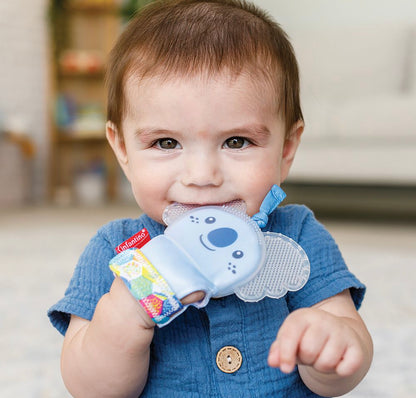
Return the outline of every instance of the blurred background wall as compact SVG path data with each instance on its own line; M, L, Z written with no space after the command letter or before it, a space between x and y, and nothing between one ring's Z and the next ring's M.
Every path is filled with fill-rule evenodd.
M295 1L273 0L254 0L256 4L268 10L289 34L298 56L301 72L303 105L306 122L304 139L287 186L295 200L323 196L325 191L333 198L337 191L340 200L357 187L378 188L368 194L374 197L391 199L400 196L411 200L403 212L408 211L414 198L416 183L416 116L416 2L412 0L299 0ZM123 185L116 181L119 177L108 154L100 165L93 156L84 168L77 167L85 158L76 158L77 170L61 164L66 155L60 149L73 146L78 157L82 147L97 147L104 131L101 127L101 137L83 134L83 145L75 134L56 136L56 100L62 93L56 87L56 62L50 45L57 38L48 31L48 0L16 0L0 2L0 47L2 58L0 65L0 129L3 133L0 146L7 155L0 156L0 181L14 181L14 187L22 186L25 191L21 198L16 193L0 201L0 206L32 201L59 200L70 203L73 198L73 184L92 186L94 179L80 177L93 177L100 173L98 184L108 184L105 180L112 179L112 187L97 187L97 194L116 198L122 195ZM89 102L87 111L89 119L83 125L91 123L91 118L102 123L103 116ZM125 8L135 2L73 0L74 3L114 3ZM11 154L12 150L23 153L20 163ZM4 139L5 132L21 135L12 139ZM70 176L55 177L61 169ZM108 28L96 28L101 36ZM59 139L64 143L60 146L54 146ZM87 88L86 79L80 84ZM20 166L23 170L21 174L16 171ZM84 98L91 93L85 91ZM94 13L87 14L94 18Z
M367 24L393 21L414 23L416 15L416 3L412 0L311 0L298 0L294 1L274 0L255 0L254 3L266 9L288 30L295 29L302 25L347 26L358 24Z
M49 143L48 118L49 88L48 41L46 17L47 0L15 0L15 1L0 1L0 52L1 56L0 67L0 131L13 131L29 136L36 148L36 155L33 159L31 170L17 171L12 171L8 168L6 176L5 169L10 161L16 168L19 163L14 156L9 154L10 159L6 158L5 152L13 151L13 145L7 148L0 158L0 173L3 192L13 187L7 188L3 183L24 178L27 185L27 194L30 198L43 199L45 196L48 172L47 165ZM20 191L12 194L0 201L9 204L12 199L20 199ZM0 143L0 147L5 147L6 143L3 139ZM19 191L21 183L16 181ZM26 172L31 176L21 176Z

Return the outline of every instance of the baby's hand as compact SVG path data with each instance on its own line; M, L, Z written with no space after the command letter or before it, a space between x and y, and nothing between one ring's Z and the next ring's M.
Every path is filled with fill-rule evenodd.
M364 352L362 340L355 329L350 324L351 319L340 317L319 308L304 308L291 313L283 323L274 342L271 347L268 359L269 366L279 367L282 372L288 373L293 370L296 364L311 366L318 372L326 374L336 374L342 377L353 375L362 366L364 358Z
M125 334L125 325L127 320L131 321L135 319L137 323L133 328L135 334L137 334L137 329L154 329L155 324L139 303L134 297L120 278L115 278L109 294L112 297L113 305L109 307L109 315L112 319L116 316L120 316L120 325L122 325ZM200 301L204 298L204 292L200 291L196 291L184 297L180 302L184 305L191 304ZM119 311L115 311L113 307L116 307Z

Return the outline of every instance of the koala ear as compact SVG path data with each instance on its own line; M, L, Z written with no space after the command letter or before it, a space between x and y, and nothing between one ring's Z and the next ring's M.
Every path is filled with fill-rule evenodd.
M259 301L265 297L276 298L282 297L289 291L296 291L301 289L306 283L309 277L310 271L310 265L309 260L305 252L300 245L287 236L281 234L270 232L264 233L267 253L265 262L262 268L256 276L246 284L236 289L235 294L244 301L253 302Z
M198 207L201 207L198 205L189 205L178 203L173 203L165 208L162 217L163 222L167 225L172 223L185 213ZM239 213L246 214L246 205L244 201L236 200L222 206L226 210L232 210L233 213Z

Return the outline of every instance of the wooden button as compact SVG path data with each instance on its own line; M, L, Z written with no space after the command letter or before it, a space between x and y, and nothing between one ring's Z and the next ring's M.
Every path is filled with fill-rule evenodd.
M227 373L233 373L237 371L241 367L242 361L242 356L240 351L236 348L232 346L225 346L218 351L216 358L216 362L218 367L222 372Z

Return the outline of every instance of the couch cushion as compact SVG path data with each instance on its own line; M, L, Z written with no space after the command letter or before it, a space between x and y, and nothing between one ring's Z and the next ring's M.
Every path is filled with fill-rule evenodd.
M327 135L334 137L364 141L379 139L386 141L403 139L407 142L412 142L416 146L416 95L404 95L378 96L371 98L358 98L354 100L334 103L329 111L327 123Z
M407 72L408 76L408 91L416 95L416 27L414 27L411 33L411 37L409 39L409 48L407 60L408 62Z
M378 141L359 144L353 143L349 145L339 142L324 142L319 145L310 146L301 144L290 172L288 181L316 182L387 184L403 184L416 185L416 152L415 145L404 145L399 142L394 143L383 143Z
M302 110L304 118L305 124L305 128L302 140L310 142L320 137L326 137L328 133L328 119L331 106L328 100L322 100L315 98L306 98L302 100Z
M395 92L402 90L405 83L405 62L409 36L412 32L407 25L392 25L344 27L334 27L322 29L311 28L303 30L291 31L291 38L298 58L301 75L301 85L303 94L309 97L335 99L366 97Z

